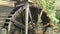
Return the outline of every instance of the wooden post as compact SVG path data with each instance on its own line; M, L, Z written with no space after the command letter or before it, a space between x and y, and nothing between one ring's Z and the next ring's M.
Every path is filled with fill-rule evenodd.
M11 27L12 23L10 22L8 26L8 34L11 34Z
M28 34L28 17L29 9L29 5L27 1L26 3L26 18L25 16L26 20L26 23L25 21L26 26L25 30L25 34Z

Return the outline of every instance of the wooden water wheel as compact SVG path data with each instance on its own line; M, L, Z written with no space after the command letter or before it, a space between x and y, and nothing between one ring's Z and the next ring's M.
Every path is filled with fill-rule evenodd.
M10 14L10 16L9 14L7 20L6 18L6 23L3 25L7 26L5 28L7 29L8 33L6 34L25 34L25 13L26 7L25 6L27 5L23 4L18 5L20 6L14 8ZM36 34L35 31L36 31L34 28L36 27L38 19L38 16L41 12L42 8L38 8L40 7L35 5L36 4L30 3L32 4L28 4L31 5L29 7L30 9L29 16L28 20L29 18L28 22L29 26L29 28L28 32L29 30L28 34ZM41 19L44 21L43 25L48 23L50 23L48 22L50 21L46 13L47 12L43 11ZM46 20L49 20L49 21L48 21ZM46 22L45 24L45 20ZM38 28L37 30L38 31Z

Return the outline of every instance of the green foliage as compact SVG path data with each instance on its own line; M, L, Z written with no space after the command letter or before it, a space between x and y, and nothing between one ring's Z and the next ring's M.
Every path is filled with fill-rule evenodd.
M53 25L53 29L57 29L58 27L58 23L59 21L56 17L56 8L54 4L54 1L56 0L38 0L38 4L45 10L43 11L46 11L51 20L51 25Z

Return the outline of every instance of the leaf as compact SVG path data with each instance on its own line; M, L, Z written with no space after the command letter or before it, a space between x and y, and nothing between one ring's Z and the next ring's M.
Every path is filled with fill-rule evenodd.
M56 0L38 0L38 4L46 11L51 20L51 25L52 23L54 27L52 28L58 28L58 23L59 21L56 17L56 8L54 4L54 1Z

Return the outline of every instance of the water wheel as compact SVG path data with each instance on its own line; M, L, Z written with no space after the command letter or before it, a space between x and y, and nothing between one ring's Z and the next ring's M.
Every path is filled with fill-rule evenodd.
M27 5L24 4L23 4L19 5L19 6L14 8L10 14L9 16L8 14L8 19L7 17L5 24L4 22L5 28L6 28L8 33L6 34L25 34L25 13L26 7L25 6ZM28 22L29 26L29 28L28 32L29 30L28 34L37 34L35 33L36 29L35 31L34 29L37 24L38 18L39 13L40 14L42 9L36 6L33 5L35 4L29 4L30 6L29 5L30 11L29 16L28 20L29 18ZM43 14L41 18L44 22L45 20L43 19L49 20L47 17L49 17L45 15L47 15L46 12L43 12ZM44 17L45 17L45 18L44 19ZM48 19L46 19L46 18L47 18ZM47 23L48 23L48 22L47 21ZM38 31L39 30L37 30L37 31Z

